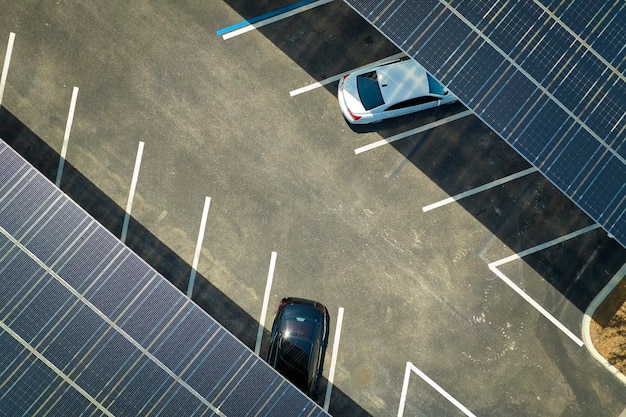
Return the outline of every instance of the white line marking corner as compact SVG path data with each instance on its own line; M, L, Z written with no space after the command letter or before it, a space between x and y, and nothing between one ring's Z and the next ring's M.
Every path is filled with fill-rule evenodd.
M473 413L430 378L423 372L410 362L407 362L406 365L400 402L397 416L402 417L403 415L407 396L410 373L412 372L419 376L424 381L430 385L434 389L467 416L470 417L477 417Z

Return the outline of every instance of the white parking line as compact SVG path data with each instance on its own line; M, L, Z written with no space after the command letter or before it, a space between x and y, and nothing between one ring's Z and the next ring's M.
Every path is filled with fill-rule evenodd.
M601 226L598 224L593 224L586 227L552 240L536 246L530 248L518 253L502 259L491 263L492 264L497 267L512 261L537 252L561 243L584 234L588 232L596 229Z
M196 246L192 263L192 268L188 284L187 295L191 299L196 275L205 232L209 209L210 208L211 198L207 196L205 199L203 211Z
M56 187L60 187L61 179L66 157L69 140L70 133L73 121L74 115L78 92L79 91L78 87L74 87L72 95L71 100L63 141L57 173L55 183Z
M494 262L488 264L488 268L532 306L564 333L579 346L583 346L583 341L567 328L546 310L542 306L515 284L503 273L497 267L521 258L528 255L558 244L596 229L600 227L599 224L594 224L536 246Z
M426 212L442 206L459 200L498 186L538 171L536 167L532 167L527 169L491 182L487 183L483 185L437 202L426 206L422 208L423 212Z
M15 33L11 32L9 38L7 46L3 68L2 73L0 79L0 107L2 104L3 94L6 83L12 52L13 47L15 38Z
M132 178L126 210L120 240L124 243L126 238L129 224L133 201L141 163L144 146L144 142L140 141L138 147L134 170Z
M156 220L150 227L151 229L155 229L167 215L169 213L165 210L163 210Z
M380 140L371 144L355 149L355 154L359 154L384 145L388 144L415 134L423 132L462 118L474 113L470 110L465 110L465 111L458 113L425 125L393 136L385 139Z
M253 23L254 24L247 25L241 28L227 33L222 36L224 40L226 40L261 27L284 19L295 15L319 6L329 3L334 0L319 0L317 1L289 11L281 14L276 15L267 19Z
M261 317L259 321L259 326L257 334L257 338L254 353L259 356L264 328L271 290L275 268L277 253L273 251L271 255L270 265L268 273L265 291L262 308Z
M626 376L611 364L601 355L597 351L593 343L590 329L592 318L596 310L621 281L626 277L626 263L624 263L620 269L593 300L588 307L585 312L582 323L582 333L586 348L589 350L590 354L608 370L612 374L624 384L626 385ZM624 410L620 416L626 416L626 410Z
M307 86L294 90L290 91L290 96L293 97L300 94L304 93L334 82L339 81L342 77L360 69L369 66L382 64L386 62L391 61L406 56L404 53L398 53L388 57L357 68L351 70L328 78L318 82L313 83Z
M324 405L324 410L327 411L329 410L330 401L334 379L338 351L339 345L344 311L344 307L339 307L337 318L337 322L334 337L330 369L329 372L329 376L326 391Z
M417 375L451 403L455 406L468 417L477 417L472 412L448 393L424 373L410 362L407 362L406 365L404 378L400 401L397 417L402 417L404 412L410 376L411 372L415 373Z

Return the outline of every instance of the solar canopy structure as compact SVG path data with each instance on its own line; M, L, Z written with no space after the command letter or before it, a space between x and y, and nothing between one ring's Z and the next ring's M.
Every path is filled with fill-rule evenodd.
M0 140L0 318L0 415L91 416L329 416L325 411L289 383L99 224L4 143Z
M404 52L419 62L453 91L460 100L619 242L626 247L626 55L626 2L622 0L571 1L553 0L344 0Z

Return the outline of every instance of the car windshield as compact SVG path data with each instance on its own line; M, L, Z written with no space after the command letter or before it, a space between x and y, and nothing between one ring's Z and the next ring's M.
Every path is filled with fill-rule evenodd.
M365 110L369 110L384 104L384 102L380 88L378 83L376 71L373 71L357 76L357 87L359 96Z
M297 338L312 343L316 335L319 324L319 319L315 314L311 314L310 309L298 305L294 305L287 309L286 308L283 318L283 325L284 337L290 339Z
M429 74L427 74L428 81L429 85L429 90L431 94L444 95L445 93L445 89L441 83Z

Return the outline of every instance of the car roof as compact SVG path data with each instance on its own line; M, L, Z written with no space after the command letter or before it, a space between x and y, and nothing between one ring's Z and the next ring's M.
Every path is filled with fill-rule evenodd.
M383 66L377 68L377 78L385 104L390 105L413 98L429 94L429 84L426 70L418 63L414 60L410 59Z

